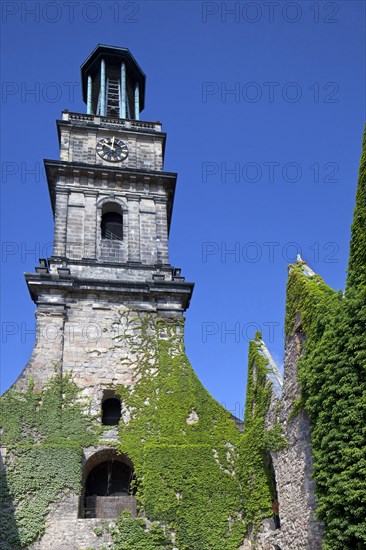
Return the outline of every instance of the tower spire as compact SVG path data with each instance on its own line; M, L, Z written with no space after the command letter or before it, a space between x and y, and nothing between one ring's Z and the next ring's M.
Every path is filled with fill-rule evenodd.
M348 266L348 274L346 292L353 288L358 288L362 285L366 285L366 125L365 125L362 150L359 173L357 193L356 194L356 202L351 230L351 235L350 254Z

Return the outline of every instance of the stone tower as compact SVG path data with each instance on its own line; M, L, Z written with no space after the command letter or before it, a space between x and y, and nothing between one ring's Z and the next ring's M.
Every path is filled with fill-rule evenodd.
M81 67L83 93L88 115L64 111L57 124L60 146L60 161L45 160L45 165L54 219L54 252L50 259L42 260L35 273L26 273L26 279L32 298L37 306L37 331L39 338L30 362L17 384L32 376L38 388L49 378L49 358L65 371L72 369L76 381L99 402L101 398L102 387L109 383L119 383L130 375L116 366L115 356L107 351L101 360L85 361L80 354L80 346L105 341L107 350L111 335L106 326L121 305L135 311L152 312L166 318L181 318L189 304L193 283L186 283L179 270L170 265L168 255L168 237L177 175L163 170L165 138L160 122L146 122L138 120L144 106L145 76L128 49L99 45Z
M139 549L135 536L152 541L148 548L211 549L238 546L243 538L243 524L240 514L240 482L233 474L237 458L239 431L232 416L208 394L195 375L184 352L184 311L188 308L193 288L169 262L168 239L177 175L163 170L166 136L160 123L140 120L145 94L145 76L128 49L98 45L81 67L83 96L88 114L65 112L57 123L61 159L44 161L54 219L54 248L52 258L41 259L34 273L24 274L31 296L36 305L36 343L29 362L12 388L1 399L1 479L3 530L2 550L118 548L118 530L112 535L113 524L124 510L123 548ZM207 511L198 523L197 514L203 509Z

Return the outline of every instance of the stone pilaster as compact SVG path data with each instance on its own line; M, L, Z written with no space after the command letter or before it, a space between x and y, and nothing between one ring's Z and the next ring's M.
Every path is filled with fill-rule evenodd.
M141 258L140 253L140 215L139 210L140 198L135 196L127 196L129 217L128 218L128 260L132 262L140 262Z
M157 263L167 264L169 263L168 252L168 233L167 229L168 225L167 218L167 207L165 199L155 199L156 209L156 231L157 253Z
M56 186L56 199L55 214L54 237L54 248L53 248L55 256L66 256L66 240L67 222L68 200L68 190L60 189Z
M96 247L97 229L96 225L97 221L97 205L96 207L97 194L91 191L87 191L85 194L85 206L84 229L84 252L83 257L89 259L96 259Z
M85 204L85 199L83 193L77 193L71 192L69 198L67 217L67 257L73 259L81 259L84 255L84 226Z

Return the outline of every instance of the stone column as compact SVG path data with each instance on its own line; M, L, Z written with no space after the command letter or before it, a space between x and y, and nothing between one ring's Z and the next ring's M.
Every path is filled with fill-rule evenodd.
M67 246L66 253L68 258L77 259L82 259L84 252L84 226L85 204L85 198L83 193L79 192L72 192L69 196L67 219ZM74 180L77 182L79 178L75 177Z

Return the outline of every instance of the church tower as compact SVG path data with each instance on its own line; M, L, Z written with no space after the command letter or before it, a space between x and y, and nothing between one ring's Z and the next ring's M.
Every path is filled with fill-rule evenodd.
M36 341L30 360L15 384L1 398L2 415L0 425L1 454L0 469L4 524L0 550L30 549L37 550L57 549L119 548L118 538L123 531L123 548L139 550L135 538L152 542L148 548L198 550L229 547L243 538L243 523L240 516L240 481L234 477L239 431L229 412L213 399L198 380L184 352L184 313L189 305L193 287L169 261L168 243L177 174L164 171L165 134L160 123L140 120L145 98L145 75L127 48L98 45L81 67L83 97L87 114L64 111L57 123L61 159L44 161L54 219L54 255L41 260L34 273L25 274L31 297L36 305ZM124 523L120 530L114 526L119 516ZM198 523L196 515L204 509L205 513Z
M141 312L153 312L165 318L181 318L189 303L193 288L168 261L168 240L177 174L164 171L165 134L160 123L139 121L145 98L145 75L129 51L123 48L98 45L81 67L83 98L87 106L87 114L72 113L65 110L57 123L60 147L60 160L45 160L45 166L54 219L54 250L51 259L42 259L35 273L26 273L26 279L32 298L37 306L37 330L40 337L31 360L21 379L31 376L40 388L48 379L48 367L40 368L37 355L48 346L53 358L64 371L73 370L74 375L79 372L83 386L90 385L94 394L101 385L101 367L80 360L79 345L108 340L105 323L120 306ZM110 368L108 353L102 358L107 377L102 382L120 383L125 373Z

